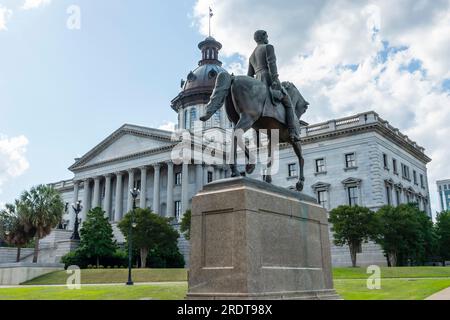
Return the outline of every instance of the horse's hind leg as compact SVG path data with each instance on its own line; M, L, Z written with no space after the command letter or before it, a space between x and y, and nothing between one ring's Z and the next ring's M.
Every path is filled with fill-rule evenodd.
M294 142L296 143L291 143L298 158L299 162L300 170L299 169L300 175L299 180L296 185L297 192L298 191L303 191L305 178L304 177L304 159L302 155L302 150L301 143L299 142Z
M272 175L271 171L273 162L272 155L273 157L272 142L272 137L271 132L269 129L267 134L268 142L268 155L267 160L266 171L263 176L263 181L267 182L268 183L272 183Z

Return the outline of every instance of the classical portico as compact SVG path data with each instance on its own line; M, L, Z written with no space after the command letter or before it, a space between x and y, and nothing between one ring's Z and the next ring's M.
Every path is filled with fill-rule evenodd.
M191 206L191 199L207 182L225 177L225 172L221 167L207 166L201 163L188 163L176 164L171 160L171 151L176 144L171 139L171 133L159 130L126 125L106 139L102 145L96 147L83 157L79 159L71 168L75 175L73 182L73 202L81 200L83 207L80 217L85 222L88 210L100 206L105 212L105 216L114 224L120 221L133 207L133 199L129 191L137 187L141 191L136 204L139 208L150 208L156 213L166 217L181 219L183 215ZM138 153L127 154L126 149L128 145L122 146L121 141L128 141L134 138L134 144L143 145L147 144L151 149L142 151ZM70 216L70 225L73 226L75 217L73 212ZM102 156L111 154L110 159Z

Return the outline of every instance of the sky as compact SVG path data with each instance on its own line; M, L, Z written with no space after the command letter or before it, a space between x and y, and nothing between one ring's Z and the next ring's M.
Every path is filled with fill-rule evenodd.
M224 45L220 56L227 69L239 75L246 72L248 57L254 46L252 34L258 29L265 29L276 48L281 79L294 82L312 106L303 120L313 123L373 110L422 146L433 160L429 167L429 182L433 210L437 210L436 180L450 177L450 151L448 140L450 133L450 0L376 0L368 1L320 0L285 0L281 3L274 0L181 0L175 1L137 0L0 0L0 204L12 201L23 190L33 185L72 178L68 168L75 158L84 154L124 123L169 129L177 119L170 107L170 101L178 94L180 82L196 65L200 57L197 45L208 33L208 6L213 7L212 35Z

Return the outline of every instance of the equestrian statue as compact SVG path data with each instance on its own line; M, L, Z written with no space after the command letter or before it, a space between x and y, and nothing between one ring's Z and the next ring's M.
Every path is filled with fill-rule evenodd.
M246 159L250 160L251 155L241 136L236 134L237 130L247 131L252 128L256 131L258 149L260 146L260 130L266 130L268 135L269 162L267 166L267 171L263 178L268 184L272 182L270 169L273 162L272 156L273 154L271 142L271 130L279 130L279 142L291 144L298 158L300 166L300 176L295 188L302 192L304 185L304 162L300 138L300 117L308 110L309 103L304 99L295 85L289 82L280 83L277 68L276 57L274 47L269 43L267 31L257 30L254 36L257 46L249 60L248 76L237 76L231 75L226 72L221 72L217 77L215 86L209 102L206 107L206 114L199 119L204 122L211 118L216 111L225 106L228 118L234 125L232 144L234 160L230 166L233 178L242 175L237 168L236 162L238 145L245 153ZM252 174L256 166L249 161L246 167L246 174Z

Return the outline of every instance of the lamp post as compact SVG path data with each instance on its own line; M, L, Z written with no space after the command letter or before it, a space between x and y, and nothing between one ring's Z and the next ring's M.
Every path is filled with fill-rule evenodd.
M72 207L75 213L75 218L74 229L73 233L71 237L71 240L80 240L79 230L79 220L78 216L81 211L82 211L83 207L81 204L82 201L78 201L77 203L72 205Z
M134 215L136 207L136 199L140 193L140 189L135 188L129 191L133 199L133 206L131 214L131 219L129 228L128 239L129 249L128 256L129 254L128 269L128 281L125 285L132 285L134 284L132 280L132 243L132 229L136 226L134 222Z

